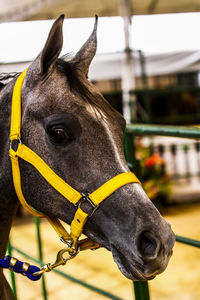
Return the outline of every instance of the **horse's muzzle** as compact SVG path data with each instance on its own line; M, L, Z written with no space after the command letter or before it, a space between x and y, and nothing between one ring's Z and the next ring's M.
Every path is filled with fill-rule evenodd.
M143 270L144 274L147 279L151 279L153 278L158 274L164 271L172 254L173 250L172 251L175 241L175 236L170 227L169 229L169 233L161 237L157 236L157 235L145 230L140 235L137 241L137 245L138 253L139 256L143 262L144 269Z
M167 222L166 226L167 228L163 236L159 235L159 233L154 233L150 231L146 230L141 231L136 240L136 253L130 253L130 249L128 252L122 250L122 248L115 246L111 244L111 248L114 259L118 266L121 272L128 278L132 280L149 280L153 279L157 275L163 272L167 266L169 260L172 254L172 249L174 245L175 241L175 236Z

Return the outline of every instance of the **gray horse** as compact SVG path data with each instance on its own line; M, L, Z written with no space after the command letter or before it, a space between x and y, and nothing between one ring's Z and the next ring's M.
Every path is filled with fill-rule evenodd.
M123 137L125 126L125 119L110 106L97 89L87 78L89 66L95 54L97 43L96 39L97 19L92 34L75 56L69 60L68 56L58 59L63 44L62 27L64 16L62 15L54 22L43 50L28 68L22 90L22 141L42 158L56 173L77 190L85 193L93 191L110 179L118 174L129 171L124 155L123 144ZM86 224L84 233L91 239L112 252L114 259L122 273L128 278L134 280L150 280L165 269L171 256L175 238L170 226L161 216L138 183L132 183L125 185L116 191L103 202ZM0 99L1 107L0 114L1 160L0 181L1 196L0 207L0 230L0 258L4 257L11 225L19 203L13 186L9 156L9 135L12 91L16 78L14 78L7 83L0 83ZM39 211L49 216L54 216L70 224L75 212L75 207L62 196L30 165L24 161L20 161L23 194L30 205ZM1 268L0 273L0 299L13 300L12 292L5 279Z

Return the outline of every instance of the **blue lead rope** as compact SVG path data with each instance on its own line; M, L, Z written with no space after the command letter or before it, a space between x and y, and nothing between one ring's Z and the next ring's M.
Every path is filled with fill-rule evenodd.
M0 259L0 267L5 268L7 268L17 273L21 273L23 275L27 276L30 280L35 281L39 280L41 277L41 275L36 276L32 275L36 272L40 271L40 268L36 266L30 264L26 272L25 270L24 272L23 267L24 263L18 260L16 262L14 266L11 265L10 261L12 257L11 256L7 256L3 259Z

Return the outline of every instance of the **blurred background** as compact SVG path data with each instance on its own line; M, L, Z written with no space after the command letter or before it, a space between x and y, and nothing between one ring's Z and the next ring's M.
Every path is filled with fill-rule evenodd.
M153 124L158 128L162 126L188 126L197 127L200 123L200 40L199 36L200 20L200 0L185 1L157 0L42 0L0 0L0 73L19 72L25 69L39 53L43 47L54 19L65 13L64 32L64 45L61 55L68 53L73 56L86 40L92 31L95 13L99 17L97 54L92 63L88 77L100 90L105 97L126 119L128 124L134 123L149 126ZM170 137L144 134L132 137L135 152L132 153L133 169L141 180L148 195L163 215L171 224L176 234L195 239L199 239L200 229L199 225L200 209L200 144L199 139ZM200 299L199 283L200 273L197 262L200 257L199 249L176 243L174 255L166 272L150 283L150 294L152 300L164 300L171 299L196 300ZM132 284L121 275L113 262L110 254L102 249L95 252L83 254L63 269L69 274L116 295L117 299L135 299ZM17 287L18 299L61 299L65 297L69 299L108 299L108 295L99 294L80 285L76 285L70 281L70 278L64 279L53 273L46 276L46 284L41 292L40 283L30 284L26 279L17 277ZM27 252L33 257L39 256L34 222L20 207L11 234L12 246ZM46 223L42 221L41 228L42 243L44 250L44 260L54 259L58 245L54 234ZM145 296L141 296L140 300L146 300Z

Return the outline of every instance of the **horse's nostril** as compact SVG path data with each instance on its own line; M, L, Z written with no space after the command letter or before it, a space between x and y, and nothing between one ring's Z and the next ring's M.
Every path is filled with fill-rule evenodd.
M152 233L148 231L143 231L138 240L138 250L140 254L143 259L150 259L150 260L154 259L157 255L159 251L160 246L160 242L154 237Z

